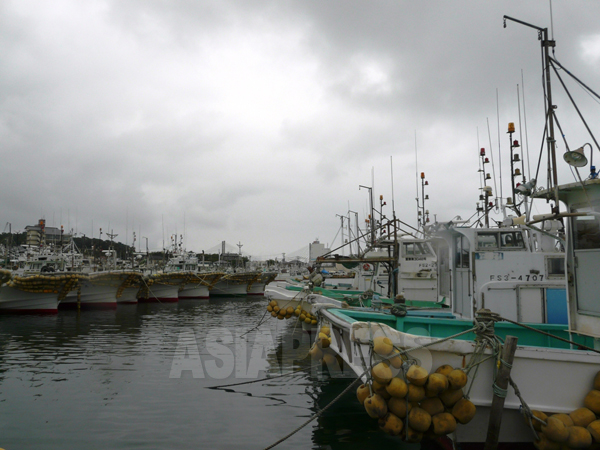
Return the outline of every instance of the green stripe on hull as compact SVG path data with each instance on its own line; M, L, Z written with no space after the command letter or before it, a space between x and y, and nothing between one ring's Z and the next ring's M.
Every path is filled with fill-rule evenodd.
M429 317L417 317L409 315L402 317L397 317L390 314L384 314L372 312L352 310L328 310L338 317L350 323L357 321L382 323L398 331L415 335L442 338L454 335L473 327L473 322L464 320L443 318L436 318L436 313L432 312ZM570 349L570 344L511 323L503 322L496 322L495 327L495 333L503 339L508 335L515 336L519 339L518 344L522 346L530 346L563 349ZM530 327L589 347L594 347L593 338L575 334L569 335L567 325L547 324L526 324ZM469 333L456 338L462 340L472 340L476 337L474 333Z

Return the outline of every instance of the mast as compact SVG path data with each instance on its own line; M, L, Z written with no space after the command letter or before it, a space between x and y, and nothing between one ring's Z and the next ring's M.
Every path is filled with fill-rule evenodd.
M504 15L504 26L506 29L506 21L510 20L515 22L538 30L538 39L541 43L543 54L543 62L545 73L545 98L546 102L545 106L548 129L547 146L551 168L551 172L555 204L553 208L553 213L559 214L559 210L558 183L555 152L556 148L556 143L554 137L554 107L552 100L550 70L550 61L549 48L555 48L555 41L548 38L548 28L542 28L514 18Z

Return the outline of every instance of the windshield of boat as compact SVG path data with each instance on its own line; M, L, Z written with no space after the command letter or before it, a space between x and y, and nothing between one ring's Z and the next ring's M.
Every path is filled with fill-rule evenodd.
M512 231L491 231L479 232L477 235L477 250L482 251L509 250L520 250L525 248L522 232L520 231L510 230Z
M403 256L429 256L433 254L429 246L426 242L404 242L403 245Z
M573 224L574 249L578 250L591 249L596 249L600 248L600 224L599 220L600 206L600 202L596 202L591 206L578 208L572 211L580 213L585 212L596 213L593 215L580 216L574 217Z

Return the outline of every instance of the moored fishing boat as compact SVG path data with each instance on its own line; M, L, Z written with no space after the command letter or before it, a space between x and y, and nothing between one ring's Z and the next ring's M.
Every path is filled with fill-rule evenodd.
M251 271L249 272L240 272L226 273L213 287L210 291L210 297L216 297L258 295L264 295L264 286L274 280L277 274L275 273L266 273L259 271Z
M118 303L129 304L133 304L137 303L137 294L143 282L141 272L137 271L129 271L110 270L98 272L90 273L86 279L80 282L77 292L72 292L65 297L58 306L62 309L76 308L89 309L112 309L116 308Z
M0 288L0 313L21 313L44 314L57 314L59 304L71 291L76 292L80 285L87 279L87 275L78 273L51 273L23 275L13 274L9 271L1 270L0 275L1 279Z
M558 185L557 177L550 81L548 73L545 87L549 175L550 187L535 192L535 179L512 193L524 196L525 215L507 220L504 228L462 229L451 223L438 228L438 235L446 249L447 281L452 297L450 318L438 312L424 311L416 315L397 315L322 306L318 312L321 322L320 332L311 353L328 364L341 363L365 383L357 391L358 398L370 416L379 420L380 428L409 442L450 434L456 441L465 443L534 442L538 448L588 448L599 443L600 387L600 303L597 299L598 271L600 264L600 182L593 166L587 180ZM555 202L548 215L530 217L527 206L529 196ZM516 21L539 30L546 70L550 69L549 49L555 42L548 39L548 30ZM564 154L565 161L578 167L584 166L583 148ZM560 212L559 200L568 206L566 212ZM565 235L561 225L563 221L567 224Z

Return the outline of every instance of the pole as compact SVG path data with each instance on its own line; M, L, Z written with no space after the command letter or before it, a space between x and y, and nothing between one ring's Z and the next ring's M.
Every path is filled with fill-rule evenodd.
M495 385L498 389L494 391L490 413L486 440L484 450L494 450L498 447L499 434L501 426L502 416L506 394L502 395L497 391L505 392L508 386L512 364L513 362L518 340L517 337L507 335L502 349L501 358L502 363L499 368L496 376Z

